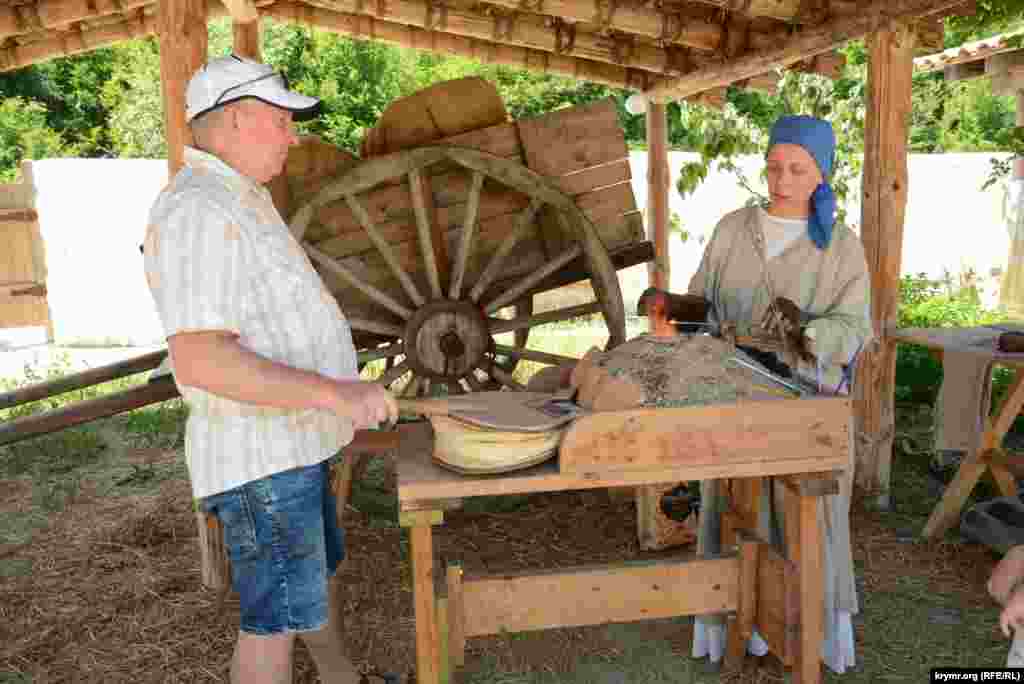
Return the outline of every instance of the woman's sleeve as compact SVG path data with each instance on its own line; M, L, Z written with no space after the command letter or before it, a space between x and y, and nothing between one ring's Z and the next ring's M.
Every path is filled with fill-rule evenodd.
M839 246L838 268L831 286L833 293L830 308L807 325L814 338L813 349L820 365L847 364L874 336L871 319L871 303L870 278L861 242L853 233L849 233Z

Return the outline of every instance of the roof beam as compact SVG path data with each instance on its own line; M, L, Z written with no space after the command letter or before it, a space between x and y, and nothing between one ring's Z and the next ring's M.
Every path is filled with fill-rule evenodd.
M95 28L74 31L46 32L44 39L0 50L0 72L13 70L53 58L74 55L128 40L155 34L155 16L143 16L139 10L136 16Z
M812 56L831 51L847 42L885 28L896 20L917 18L945 11L962 4L965 0L875 0L858 14L831 21L824 24L796 32L792 39L764 52L756 52L730 62L698 69L675 80L663 83L651 89L651 97L681 97L730 84L776 68L785 67Z
M15 6L6 5L0 8L0 40L7 37L28 34L44 29L55 29L79 21L110 15L125 13L152 3L154 0L38 0L38 2Z

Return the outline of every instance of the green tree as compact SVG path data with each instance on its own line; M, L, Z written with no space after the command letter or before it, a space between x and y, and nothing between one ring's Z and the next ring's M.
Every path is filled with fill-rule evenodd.
M56 157L71 156L77 153L75 146L65 143L60 134L47 126L47 112L45 106L40 103L14 97L0 101L0 182L11 182L17 178L22 160Z

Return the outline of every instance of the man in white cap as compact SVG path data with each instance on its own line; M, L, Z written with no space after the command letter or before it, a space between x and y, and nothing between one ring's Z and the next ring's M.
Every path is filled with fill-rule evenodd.
M231 55L213 60L193 76L187 88L187 117L196 145L186 149L185 165L153 204L145 245L146 276L166 333L175 380L190 409L186 430L186 456L195 497L201 510L217 515L222 524L241 612L240 632L231 667L231 682L249 684L292 682L292 649L296 633L306 642L325 684L360 684L394 679L361 677L342 651L334 587L328 586L344 551L328 480L327 460L352 439L354 431L397 419L397 403L381 386L358 380L356 355L346 319L275 208L264 184L282 171L290 145L297 143L292 119L315 116L320 102L289 90L282 76L266 65Z

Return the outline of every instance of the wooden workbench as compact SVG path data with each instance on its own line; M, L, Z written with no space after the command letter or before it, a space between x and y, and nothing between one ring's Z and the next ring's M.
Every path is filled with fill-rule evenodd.
M940 359L948 351L969 353L1006 367L1014 371L1014 378L1005 400L996 413L987 419L978 450L966 455L953 479L946 488L941 499L932 512L921 535L926 538L940 537L959 520L961 510L977 483L987 470L991 473L1001 493L1006 496L1016 496L1018 491L1016 480L1006 466L1007 456L1001 449L1002 442L1024 404L1024 355L999 352L994 349L994 339L1003 331L993 327L976 327L972 328L908 328L896 330L890 337L897 342L918 344L937 352Z
M834 457L814 465L793 456L793 449L779 455L778 463L763 454L742 475L779 475L788 487L786 536L794 552L786 559L744 529L743 522L755 517L752 510L729 511L723 520L724 540L733 550L717 557L635 562L495 577L465 576L457 563L435 571L432 526L442 524L445 510L456 507L462 498L651 484L676 481L733 477L737 474L712 462L601 475L587 472L568 474L560 472L556 459L527 470L496 476L463 476L441 468L431 458L433 434L428 422L402 426L399 455L396 459L400 521L410 532L416 631L417 681L421 684L448 683L453 669L463 662L466 638L490 634L687 615L736 613L727 656L731 659L743 657L745 640L756 626L765 636L771 648L786 663L795 667L795 681L808 684L820 683L820 657L823 634L824 588L822 549L817 513L817 497L835 492L836 463L850 463L848 424L838 425L850 404L836 400L811 400L827 402L836 424L828 438L808 428L806 440L819 449L826 442L834 447ZM755 433L770 448L772 428ZM444 586L446 596L438 597L435 584ZM705 414L711 407L696 409Z

